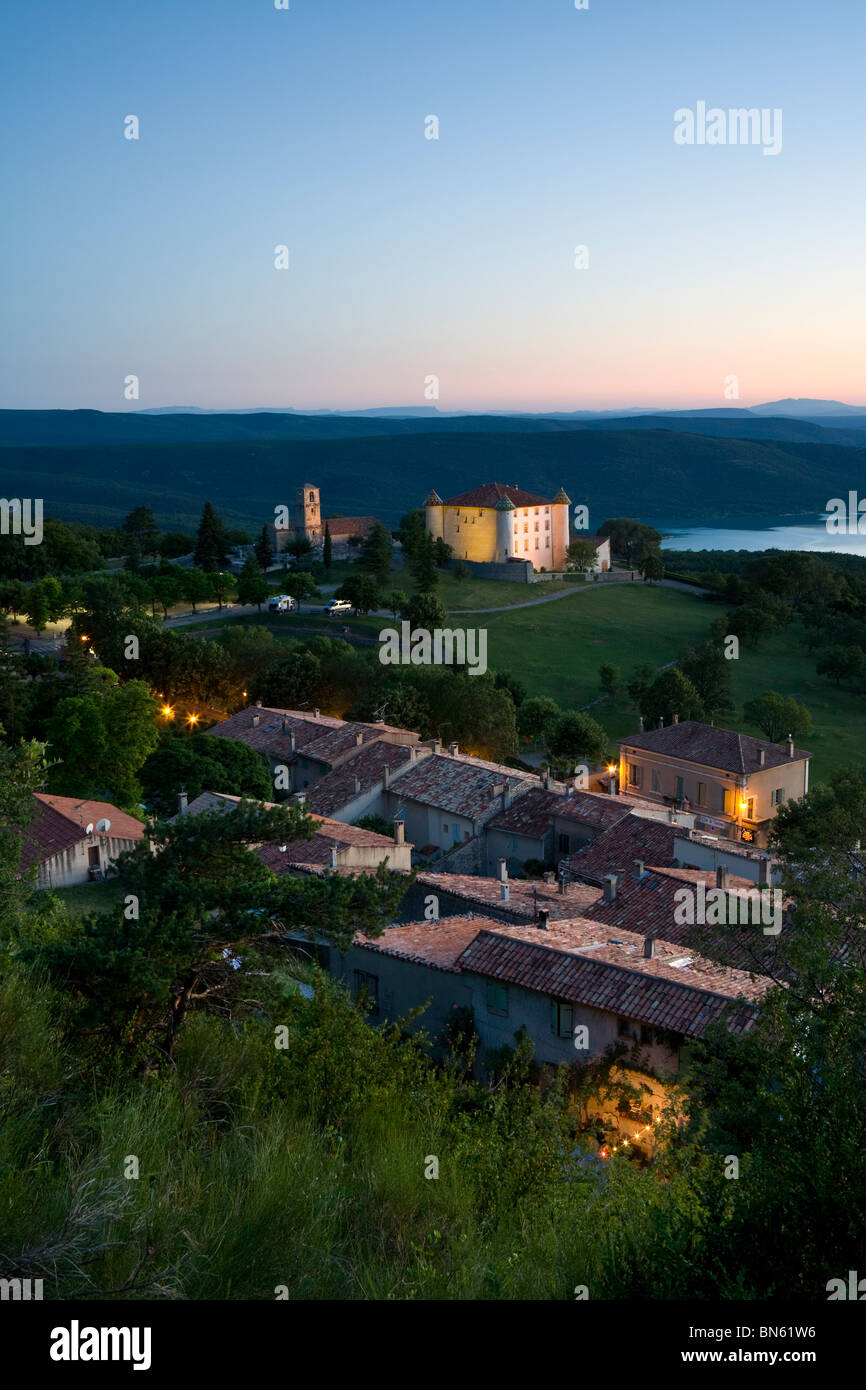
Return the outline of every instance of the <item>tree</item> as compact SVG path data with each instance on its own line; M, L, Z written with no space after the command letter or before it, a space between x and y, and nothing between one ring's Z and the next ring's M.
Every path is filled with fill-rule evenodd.
M159 555L164 559L171 561L190 554L195 550L195 537L183 532L169 532L162 536L157 547Z
M598 535L610 537L612 552L623 557L627 564L640 563L649 553L657 551L661 542L661 534L653 528L629 518L618 518L604 522L599 528Z
M619 667L611 663L603 663L599 668L600 687L604 696L611 699L621 684L621 672Z
M312 555L313 547L308 538L302 536L294 538L288 542L285 548L285 553L292 558L294 568L297 569L301 561Z
M766 691L744 704L743 710L744 718L750 723L759 727L770 741L779 742L787 733L795 737L808 736L813 730L812 718L807 708L790 697L786 697L774 691Z
M401 517L398 535L405 555L409 560L413 560L423 545L427 534L425 513L423 509L416 508Z
M146 796L159 815L175 815L178 808L178 794L185 789L190 802L206 791L269 799L273 798L274 790L266 761L254 750L234 739L214 737L206 733L194 733L191 738L169 734L162 737L141 768L141 782Z
M163 573L155 575L150 581L150 588L153 596L162 608L164 617L168 617L169 609L178 603L184 595L185 581L180 570L177 574Z
M726 659L721 643L717 641L708 641L683 648L677 662L678 669L690 680L700 696L705 714L712 716L732 708L731 687L731 663Z
M568 545L566 553L566 569L579 572L585 573L594 568L597 558L597 552L593 543L585 538L580 538L573 541Z
M244 624L224 627L216 639L228 658L226 674L228 700L231 705L236 705L244 701L250 683L254 677L274 662L281 649L272 632L263 626L248 626Z
M378 581L373 574L365 573L356 573L349 576L337 591L337 597L347 599L353 606L358 614L362 615L380 607L385 599Z
M139 506L129 513L122 524L121 531L123 542L140 556L155 555L159 542L160 532L151 507Z
M438 584L439 578L437 566L436 547L432 537L425 532L423 540L419 541L418 546L412 557L412 575L415 586L420 594L431 594Z
M627 683L626 688L630 701L640 712L645 693L656 677L656 669L652 664L643 663L636 670L633 676Z
M250 699L261 699L264 705L279 708L299 709L314 708L318 701L322 672L321 663L314 653L295 648L280 657L267 668L254 677L249 686Z
M235 579L231 573L218 570L210 573L211 597L216 600L221 610L235 586Z
M36 885L37 864L34 860L27 868L22 868L22 840L35 811L33 793L43 790L45 782L45 745L34 741L26 743L21 741L14 748L0 741L0 933L7 938L24 919L28 901ZM0 726L0 738L8 732Z
M641 571L644 581L655 582L664 578L664 565L659 555L653 552L647 552L644 557L641 566Z
M218 516L211 502L207 501L204 505L198 529L194 554L194 562L197 567L209 572L219 571L228 562L228 547L225 528Z
M858 862L861 857L856 845L866 845L866 771L859 766L841 767L831 775L826 783L813 786L801 799L786 801L779 809L771 828L771 848L791 861L816 862L821 855L830 854L842 857L854 855Z
M754 603L748 603L728 614L728 633L738 636L745 646L755 649L761 639L773 633L778 625L777 620L771 612Z
M191 604L192 613L196 612L198 603L206 602L212 595L211 575L203 570L195 568L181 570L180 588L182 597Z
M268 583L263 573L256 555L252 552L245 561L237 582L237 597L240 604L255 604L261 613L262 604L267 600L270 591Z
M393 615L396 620L408 605L409 599L407 594L402 589L394 589L388 594L386 602L389 610Z
M255 546L255 554L262 571L266 573L272 565L274 558L274 548L271 529L268 525L263 525L259 538Z
M440 536L435 538L434 545L434 552L437 566L441 568L445 566L451 558L453 553L451 545L446 542L443 537Z
M544 696L529 696L520 706L517 715L517 723L518 731L525 740L534 742L546 738L562 711L557 703L552 698Z
M817 674L828 676L838 686L842 681L855 680L861 676L866 658L861 647L834 645L827 649L821 656L816 664Z
M382 522L376 522L369 533L361 549L358 561L359 567L374 577L380 587L386 584L390 574L392 554L391 537Z
M581 711L565 710L551 724L546 734L546 751L549 764L554 770L564 774L571 772L577 764L585 761L591 764L601 761L607 752L608 736L605 730L587 714Z
M330 570L332 562L332 538L327 520L325 526L322 561L326 571Z
M120 859L120 881L125 894L139 905L139 916L128 918L122 908L81 918L75 931L35 936L22 950L22 959L72 998L79 1024L102 1042L121 1047L147 1070L172 1058L179 1033L189 1013L196 1008L217 1009L224 1017L245 998L257 997L268 961L284 959L283 935L287 929L315 930L346 950L359 930L375 938L395 915L406 886L405 877L385 871L349 877L331 874L301 879L285 874L276 877L255 852L256 847L312 838L315 823L295 808L268 809L244 800L235 810L180 817L173 823L158 822L150 838Z
M302 571L291 571L286 573L281 582L285 593L299 600L317 597L319 591L312 574Z
M443 603L435 594L422 592L413 596L408 602L403 613L404 618L408 620L413 628L431 631L443 625L447 617L447 613Z
M691 681L676 667L670 667L658 675L647 687L641 696L640 709L647 727L655 727L661 718L667 724L673 722L674 716L684 720L701 720L704 716L704 709L699 695Z
M157 703L144 682L133 680L105 691L60 700L46 727L49 751L55 762L50 771L50 786L59 794L83 796L105 796L123 806L134 807L142 794L137 778L138 771L158 740Z

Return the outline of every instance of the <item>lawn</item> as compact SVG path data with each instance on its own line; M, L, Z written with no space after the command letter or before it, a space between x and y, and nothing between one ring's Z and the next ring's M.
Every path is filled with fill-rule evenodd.
M104 912L119 904L122 900L122 889L116 879L109 879L102 882L81 884L77 886L47 890L62 901L73 919L91 912Z

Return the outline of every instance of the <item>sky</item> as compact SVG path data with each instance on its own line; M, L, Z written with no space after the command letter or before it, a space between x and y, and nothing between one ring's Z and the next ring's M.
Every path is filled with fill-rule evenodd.
M866 6L847 0L698 0L592 0L580 11L568 0L295 0L283 11L270 0L42 1L8 7L0 36L2 187L0 407L126 410L158 407L342 409L432 404L444 411L714 407L807 395L866 405L866 82ZM761 144L675 142L675 112L705 108L781 110L781 150L767 155ZM139 139L125 139L126 117L138 117ZM274 265L279 246L288 247L288 270Z

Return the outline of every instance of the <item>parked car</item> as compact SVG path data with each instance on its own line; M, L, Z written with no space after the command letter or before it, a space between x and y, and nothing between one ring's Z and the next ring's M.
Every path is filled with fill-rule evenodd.
M297 600L293 597L288 595L274 595L269 600L267 609L271 612L291 612L296 610L298 606Z
M334 599L329 601L324 610L327 616L344 615L352 614L354 610L352 605L347 599Z

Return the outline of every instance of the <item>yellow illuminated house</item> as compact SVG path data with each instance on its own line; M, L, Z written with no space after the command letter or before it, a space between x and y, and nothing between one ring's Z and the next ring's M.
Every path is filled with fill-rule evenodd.
M435 539L441 537L451 548L455 558L484 563L500 563L511 560L529 561L535 570L559 571L565 568L567 550L570 540L570 500L562 488L553 498L545 498L511 485L489 483L444 501L432 490L425 503L427 532ZM608 569L610 562L609 543L606 538L588 537L596 547L599 557L595 569Z

